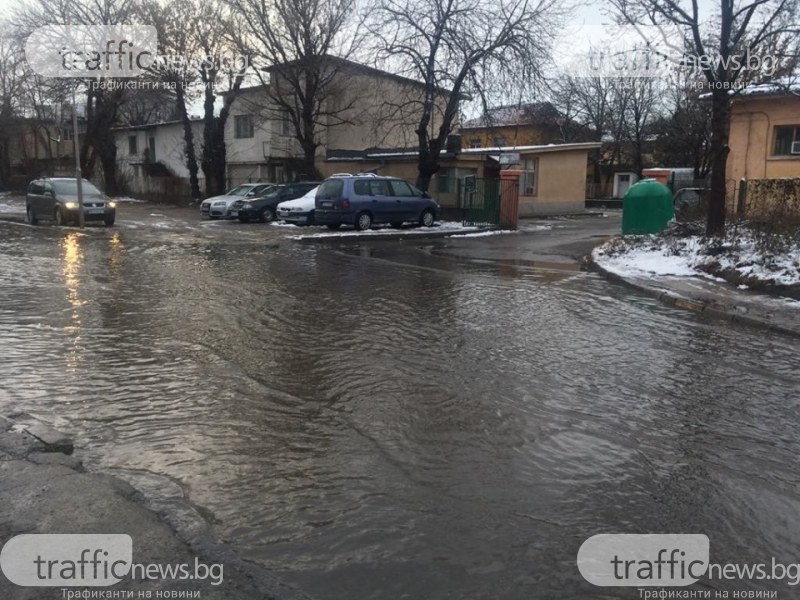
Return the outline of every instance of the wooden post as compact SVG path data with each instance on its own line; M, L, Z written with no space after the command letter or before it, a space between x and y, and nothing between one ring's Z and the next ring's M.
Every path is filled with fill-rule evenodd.
M519 180L522 172L518 170L505 170L500 172L500 226L504 228L513 229L517 229L518 225L519 203Z

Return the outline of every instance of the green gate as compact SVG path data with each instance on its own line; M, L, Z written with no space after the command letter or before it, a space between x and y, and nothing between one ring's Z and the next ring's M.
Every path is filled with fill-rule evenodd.
M477 178L472 175L458 180L459 192L459 205L463 210L464 216L463 225L468 226L500 226L500 180Z

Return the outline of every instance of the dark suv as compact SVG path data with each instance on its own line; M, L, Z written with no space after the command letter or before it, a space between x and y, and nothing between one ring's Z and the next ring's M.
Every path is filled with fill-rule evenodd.
M309 182L305 181L293 183L277 185L269 189L265 195L247 200L239 200L233 203L231 209L238 217L240 221L245 222L256 220L263 222L275 221L277 205L281 202L298 198L320 185L320 182Z
M44 178L30 182L26 197L26 216L29 223L35 225L42 219L52 220L59 225L64 225L74 222L78 223L79 215L77 184L77 178ZM108 226L114 225L115 220L116 202L107 200L102 192L87 180L82 179L83 211L85 221L102 221Z
M351 176L338 176L327 179L320 187L315 198L315 219L317 224L336 229L343 225L352 225L358 230L369 229L374 223L390 223L397 228L406 222L412 222L429 227L434 226L440 206L429 196L400 178L378 176L373 174L363 174Z

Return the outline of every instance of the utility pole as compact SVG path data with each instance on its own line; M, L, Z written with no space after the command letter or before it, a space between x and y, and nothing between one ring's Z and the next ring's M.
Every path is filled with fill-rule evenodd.
M82 183L82 174L80 160L80 150L77 112L76 91L79 84L76 80L75 85L72 89L72 116L73 138L73 148L75 160L75 168L78 202L78 223L80 228L84 228L85 222ZM69 29L70 23L69 17L67 23L68 30L67 34L70 35Z
M76 84L72 91L72 116L73 138L73 147L75 158L78 204L78 219L79 227L83 228L85 223L82 182L82 174L80 161L78 124L76 98L76 89L78 84Z

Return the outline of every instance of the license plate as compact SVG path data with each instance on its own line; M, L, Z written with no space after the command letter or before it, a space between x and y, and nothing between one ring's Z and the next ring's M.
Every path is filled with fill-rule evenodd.
M239 213L239 211L237 210L232 210L231 209L230 214L233 217L237 217Z
M100 214L104 213L104 209L102 208L88 208L90 209L86 209L87 214Z
M321 207L326 208L330 208L333 206L333 202L331 201L322 201L320 204Z

